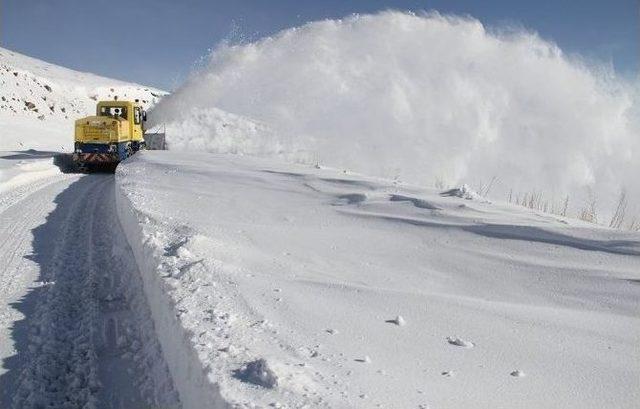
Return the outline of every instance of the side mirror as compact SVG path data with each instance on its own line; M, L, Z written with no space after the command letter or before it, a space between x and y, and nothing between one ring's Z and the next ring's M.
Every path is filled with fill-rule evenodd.
M147 120L147 115L146 111L143 111L142 114L142 118L145 123Z

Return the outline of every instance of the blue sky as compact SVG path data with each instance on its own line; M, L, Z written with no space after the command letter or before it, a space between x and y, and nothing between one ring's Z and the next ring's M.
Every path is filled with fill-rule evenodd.
M0 45L54 63L80 70L173 90L186 76L194 64L222 39L251 40L312 20L341 17L355 12L364 13L387 9L414 10L437 10L441 12L470 15L479 19L488 26L521 26L538 32L544 38L553 40L568 53L577 53L589 58L611 63L620 74L630 77L638 74L640 32L637 0L537 0L435 0L431 1L337 0L227 0L134 0L105 1L83 0L4 0L0 5Z

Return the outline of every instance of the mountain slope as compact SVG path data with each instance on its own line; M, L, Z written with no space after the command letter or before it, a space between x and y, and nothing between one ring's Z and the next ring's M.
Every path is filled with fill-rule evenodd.
M156 103L165 92L145 86L102 77L93 74L80 72L51 64L0 47L0 127L2 131L0 138L0 150L20 150L29 149L70 150L72 146L73 130L73 120L94 113L96 101L103 99L111 99L116 96L122 99L139 99L146 108Z

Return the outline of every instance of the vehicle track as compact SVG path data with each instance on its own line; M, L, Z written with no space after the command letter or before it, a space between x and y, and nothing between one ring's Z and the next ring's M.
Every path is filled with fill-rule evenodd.
M1 382L0 386L10 385L13 408L105 408L180 407L157 341L134 259L115 213L114 175L89 175L59 182L28 193L28 199L5 208L0 217L4 222L0 232L8 238L0 244L0 255L10 258L9 267L2 270L2 283L15 282L24 264L30 262L42 284L33 289L21 302L25 307L24 334L19 336L16 324L13 336L16 343L28 344L18 346L18 365L2 376L6 379L17 378L16 382ZM38 220L55 195L56 207L39 226ZM8 284L0 287L1 294L12 291ZM29 248L33 255L23 254Z
M24 356L19 352L25 349L21 318L31 310L31 306L19 301L30 287L36 287L31 291L38 292L39 266L31 257L32 228L45 223L46 214L55 207L51 200L72 181L60 182L68 177L64 174L44 180L38 180L30 185L25 185L0 193L0 301L5 305L0 305L0 340L12 340L8 342L0 342L0 357L4 358L2 368L10 371L5 375L0 377L0 407L9 407L13 388L17 377L15 368L19 367ZM14 306L20 302L19 308ZM0 374L4 371L0 368Z

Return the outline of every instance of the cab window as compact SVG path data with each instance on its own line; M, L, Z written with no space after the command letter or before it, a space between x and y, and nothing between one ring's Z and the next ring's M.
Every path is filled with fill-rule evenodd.
M141 114L140 109L139 107L135 107L134 110L134 123L136 124L140 124L141 122Z
M101 116L118 117L122 118L126 120L127 118L127 110L126 106L102 106L101 108L100 106L100 111L99 115Z

